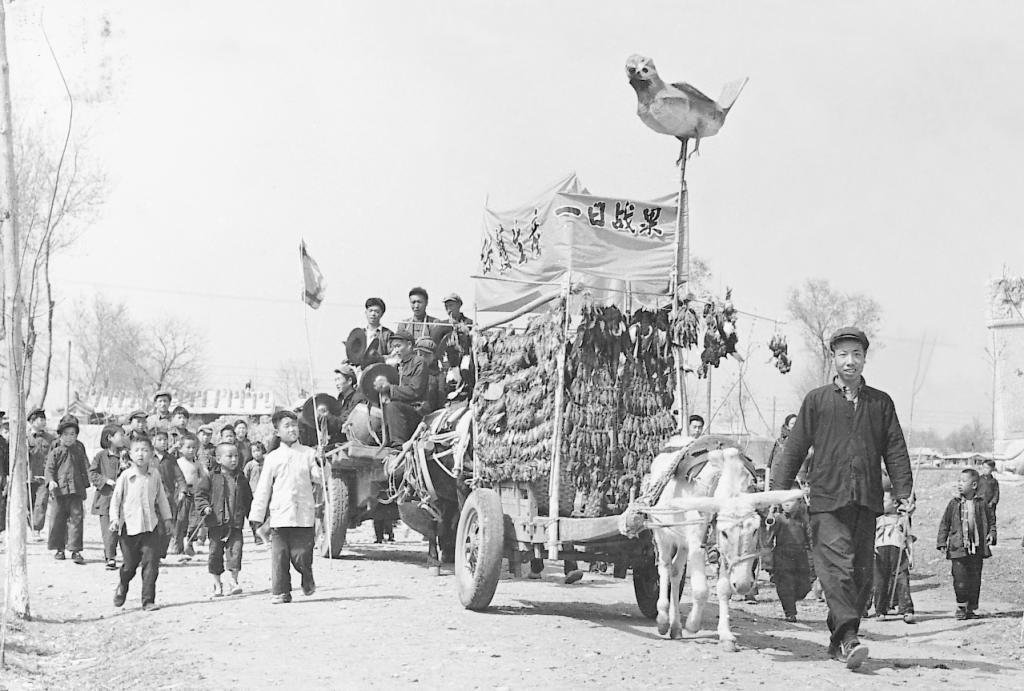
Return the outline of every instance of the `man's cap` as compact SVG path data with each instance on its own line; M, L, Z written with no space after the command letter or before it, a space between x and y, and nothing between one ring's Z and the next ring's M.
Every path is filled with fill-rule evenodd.
M35 408L29 412L27 419L30 423L34 418L42 416L43 418L47 417L45 411L41 408Z
M172 415L177 415L181 414L187 417L191 416L189 412L183 405L177 405L171 412Z
M433 353L436 347L435 342L431 338L425 337L421 337L415 341L414 347L418 350L424 350Z
M136 409L129 413L127 417L128 421L138 418L145 420L149 417L145 410L140 409Z
M168 401L172 400L172 395L169 391L165 390L159 390L154 394L153 401L157 401L160 397L167 397Z
M414 342L413 334L408 331L403 330L399 330L392 334L390 338L390 342L400 341L406 341L410 343Z
M353 367L346 363L342 363L332 371L336 373L344 375L355 375L355 371Z
M197 432L207 432L213 435L213 429L212 425L208 424L203 424L198 427Z
M79 423L77 417L69 414L62 417L57 427L57 433L60 434L66 429L73 427L76 431L79 431Z
M854 340L859 342L866 352L869 346L869 341L865 333L859 328L852 326L846 326L838 329L833 333L829 341L830 349L834 350L837 343L843 340Z
M289 418L297 421L298 418L295 412L287 409L283 409L274 413L271 419L273 426L276 427L282 419Z
M458 302L461 306L463 304L463 300L461 298L458 294L453 292L444 297L442 302L446 303L450 301Z
M381 298L377 297L371 297L366 300L364 305L365 309L369 309L371 307L376 306L380 308L382 313L386 312L386 304Z
M995 468L996 466L996 461L993 459L987 459L983 461L983 464L986 465L990 466L991 468Z

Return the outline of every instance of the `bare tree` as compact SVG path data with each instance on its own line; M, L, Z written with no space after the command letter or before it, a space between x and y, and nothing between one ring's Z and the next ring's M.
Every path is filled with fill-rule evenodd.
M100 391L152 391L163 388L194 392L202 387L204 371L203 365L205 344L203 338L188 321L172 317L147 324L137 322L123 303L112 302L98 293L89 303L78 303L76 310L77 318L69 325L76 361L74 385L77 390L88 395Z
M157 390L166 388L178 390L196 391L203 375L202 365L204 346L203 338L189 323L179 318L170 317L151 324L145 329L141 350L137 362L143 378L143 388Z
M275 392L287 405L298 398L310 395L310 377L308 364L302 360L289 360L281 363L278 368L276 378Z
M800 330L800 334L811 356L811 369L799 383L808 390L826 383L830 379L832 362L829 340L832 333L842 326L854 325L861 329L873 340L881 323L881 307L873 298L861 293L843 293L833 288L826 279L808 279L804 284L790 291L787 306L788 313Z

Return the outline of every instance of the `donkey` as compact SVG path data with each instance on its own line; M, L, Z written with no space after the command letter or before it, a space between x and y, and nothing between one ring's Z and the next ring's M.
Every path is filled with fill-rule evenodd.
M746 594L754 585L753 567L761 544L762 519L757 510L802 496L800 490L747 493L754 475L735 448L707 451L707 461L700 467L681 462L650 514L650 525L657 548L660 583L657 620L659 633L676 639L683 635L679 605L683 576L689 570L693 603L684 630L692 636L700 630L709 590L705 569L704 539L711 516L717 514L717 544L720 552L719 575L716 589L719 603L718 635L721 646L729 651L736 651L736 637L731 631L728 604L732 593ZM652 476L667 463L675 462L675 453L660 454L652 465Z

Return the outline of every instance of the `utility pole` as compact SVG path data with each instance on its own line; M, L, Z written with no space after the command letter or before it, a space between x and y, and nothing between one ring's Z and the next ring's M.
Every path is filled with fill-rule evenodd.
M26 549L28 496L28 464L25 402L23 393L24 363L22 278L19 257L19 227L17 215L17 188L15 172L9 70L6 29L6 8L0 0L0 249L3 255L4 303L6 330L8 409L10 420L10 458L11 474L9 483L6 570L6 591L2 622L2 641L6 642L7 619L11 613L26 619L30 616Z

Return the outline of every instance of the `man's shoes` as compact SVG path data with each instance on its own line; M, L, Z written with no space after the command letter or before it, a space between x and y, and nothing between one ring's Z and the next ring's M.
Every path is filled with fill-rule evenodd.
M845 640L839 644L838 648L833 649L833 659L843 662L848 669L854 670L860 667L867 658L869 654L868 648L864 645L855 637Z
M796 623L797 621L797 615L795 614L786 614L785 617L785 621L789 622L790 623Z
M155 602L149 602L142 605L142 610L147 612L151 611L155 611L161 608Z
M106 559L106 570L117 570L117 565L115 559Z
M65 552L63 550L60 550L56 551L54 556L55 560L65 560L66 558Z
M539 572L530 571L527 575L528 579L534 580L538 580L542 579L542 574L543 573Z
M584 574L582 570L576 569L565 574L564 581L565 584L572 584L582 580Z
M969 620L972 619L976 619L980 617L975 611L971 609L967 609L965 612L965 616L964 618Z
M903 614L903 621L907 624L916 624L917 622L915 614L912 612Z
M115 607L122 607L125 602L127 594L127 589L123 585L119 585L116 590L113 601Z
M271 599L271 604L283 604L290 603L292 600L290 593L285 593L281 594L273 595Z
M312 596L316 591L316 584L312 584L308 587L304 585L302 587L302 591L305 596Z
M73 551L71 556L71 560L76 564L80 565L84 565L86 562L81 553L77 551Z
M964 620L968 618L968 611L964 608L958 608L954 615L956 620Z

